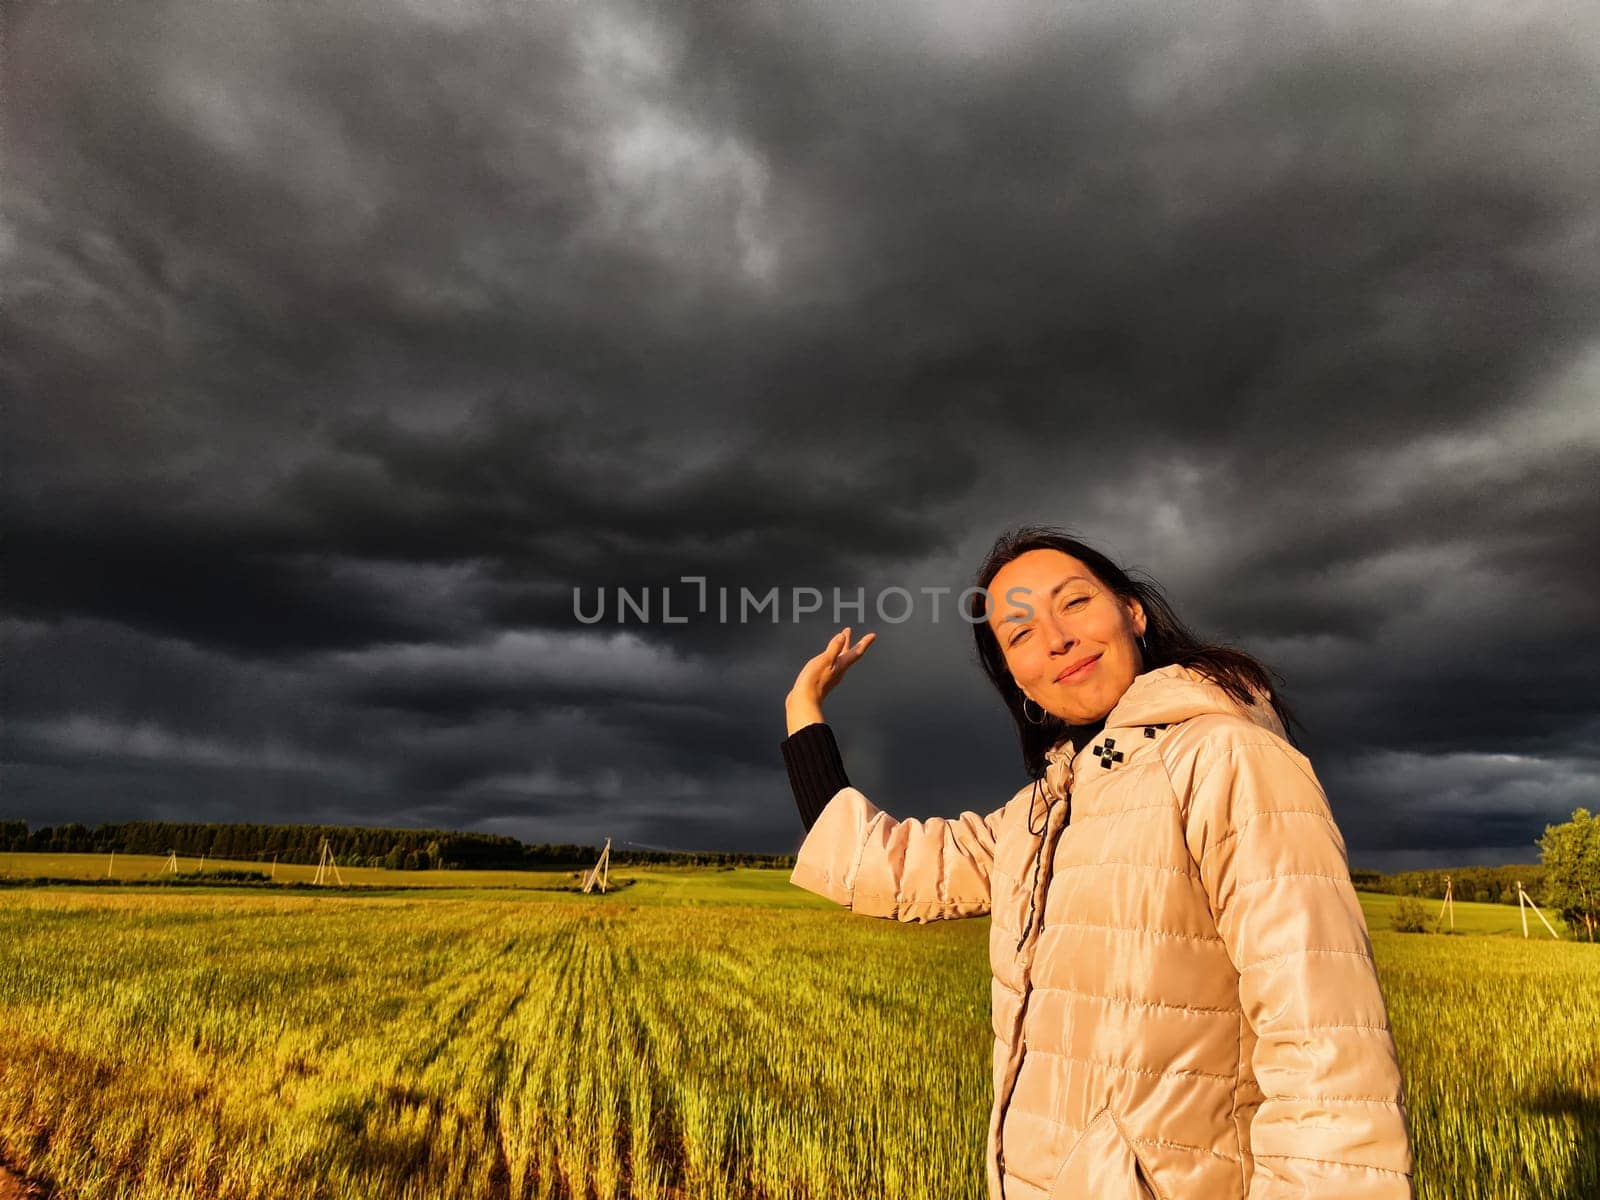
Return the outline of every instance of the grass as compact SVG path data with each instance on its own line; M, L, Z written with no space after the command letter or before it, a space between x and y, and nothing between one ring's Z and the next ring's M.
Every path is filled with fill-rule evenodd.
M1553 940L1535 921L1543 940L1516 937L1374 934L1375 954L1406 1079L1420 1200L1591 1200L1600 1194L1600 952L1600 946Z
M37 878L156 883L168 877L166 855L8 853L0 855L0 883ZM575 872L567 870L515 871L390 870L379 868L339 867L340 875L347 885L367 887L494 888L552 889L570 886ZM316 873L315 865L209 858L203 860L192 856L178 856L178 870L186 876L199 871L249 871L272 875L282 883L312 883ZM612 871L613 877L627 872Z
M626 889L628 904L689 906L734 904L828 909L828 903L788 883L788 871L748 868L725 869L651 865L612 867L608 879L613 890ZM519 890L575 893L582 871L562 869L524 871L408 870L340 867L340 876L348 889L370 892L424 888L473 895ZM60 854L0 853L0 886L38 879L58 881L80 880L114 887L118 883L149 885L169 880L166 856ZM252 860L205 859L204 872L239 871L270 873L274 865ZM275 879L283 884L311 884L316 866L279 863ZM180 856L178 863L185 887L204 886L198 858ZM330 886L330 894L341 894L342 888ZM220 878L217 887L233 886Z
M1521 938L1523 922L1517 906L1494 903L1453 902L1453 927L1451 913L1442 911L1442 901L1425 899L1420 901L1426 911L1430 930L1445 934L1504 936ZM1359 893L1370 931L1391 930L1394 911L1402 897L1388 894ZM1533 912L1525 913L1529 939L1551 940L1550 933ZM1559 932L1564 928L1558 914L1547 907L1540 906L1546 918Z
M522 873L348 872L371 890L100 887L0 888L0 1151L81 1200L282 1197L863 1198L981 1200L989 1082L987 920L906 926L852 916L788 884L785 871L625 869L633 885L609 898L546 890ZM1419 1200L1576 1200L1600 1189L1599 948L1522 936L1515 908L1459 903L1456 936L1403 935L1387 930L1394 897L1362 895L1411 1101ZM0 871L49 871L0 856ZM449 874L420 891L381 890ZM549 872L543 887L570 885L566 873Z

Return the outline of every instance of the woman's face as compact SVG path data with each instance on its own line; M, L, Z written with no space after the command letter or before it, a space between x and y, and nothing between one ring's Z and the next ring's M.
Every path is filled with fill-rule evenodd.
M1027 551L1001 568L989 585L992 606L989 622L1015 681L1025 694L1046 711L1072 724L1090 724L1108 714L1144 666L1136 639L1146 628L1146 615L1136 598L1125 603L1076 558L1052 548Z

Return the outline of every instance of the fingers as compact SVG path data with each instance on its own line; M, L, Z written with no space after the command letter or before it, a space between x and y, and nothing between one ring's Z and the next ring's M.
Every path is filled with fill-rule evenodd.
M844 650L848 634L848 628L835 634L825 646L821 652L814 656L811 662L816 664L820 667L830 666L835 663Z
M859 659L876 638L876 633L867 633L852 647L849 640L851 628L846 627L834 635L822 650L807 663L802 673L823 674L840 671Z
M847 665L854 662L860 658L877 635L869 633L858 642L854 648L848 648L841 657L841 661Z
M875 632L866 635L852 648L849 639L851 627L846 627L829 642L829 651L834 654L835 665L843 668L858 660L875 638Z

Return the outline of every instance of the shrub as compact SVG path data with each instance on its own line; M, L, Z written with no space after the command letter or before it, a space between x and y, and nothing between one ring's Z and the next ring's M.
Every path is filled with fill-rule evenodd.
M1421 900L1413 897L1403 897L1396 904L1392 919L1394 929L1400 932L1427 932L1428 914Z

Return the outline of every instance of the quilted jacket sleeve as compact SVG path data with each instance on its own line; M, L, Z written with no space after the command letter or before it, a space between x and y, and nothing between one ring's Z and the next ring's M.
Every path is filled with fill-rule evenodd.
M1412 1197L1412 1157L1401 1074L1364 918L1350 879L1345 845L1309 761L1285 741L1247 735L1212 738L1195 765L1185 830L1221 935L1240 976L1240 999L1255 1038L1251 1062L1263 1097L1249 1130L1254 1169L1248 1200L1319 1197L1342 1200L1399 1200Z
M983 915L990 910L990 870L1003 808L984 816L966 811L960 817L898 820L881 811L854 787L844 787L830 799L801 846L790 882L844 905L859 914L916 922Z

